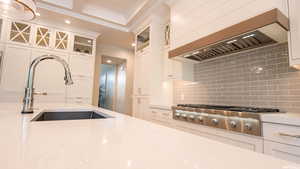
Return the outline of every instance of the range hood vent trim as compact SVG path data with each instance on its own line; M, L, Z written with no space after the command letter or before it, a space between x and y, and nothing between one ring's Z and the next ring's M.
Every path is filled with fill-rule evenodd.
M265 27L269 27L274 28L274 25L286 33L289 29L289 22L288 18L284 15L277 9L274 9L254 17L247 20L234 25L212 34L170 51L169 54L169 58L176 58L180 57L180 60L190 60L194 62L198 62L209 59L242 51L260 47L272 44L277 43L277 41L271 37L265 34Z

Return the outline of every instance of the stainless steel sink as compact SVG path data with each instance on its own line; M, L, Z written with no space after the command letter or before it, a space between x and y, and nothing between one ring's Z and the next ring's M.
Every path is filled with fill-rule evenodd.
M111 118L113 117L100 112L92 111L44 111L46 112L42 112L32 119L32 121L45 121L64 120L75 120L92 119L102 119Z

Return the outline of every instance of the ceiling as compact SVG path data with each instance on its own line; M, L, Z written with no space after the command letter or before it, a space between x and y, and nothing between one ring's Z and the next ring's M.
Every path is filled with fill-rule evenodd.
M132 49L131 45L133 42L133 36L130 32L131 26L135 19L148 11L149 7L163 0L37 0L38 12L42 15L37 18L38 22L46 21L57 25L61 23L63 27L71 29L75 27L79 29L86 30L96 33L101 34L99 40L101 43L110 44L125 48ZM63 20L67 19L72 22L70 25L66 25Z
M41 16L37 17L34 22L41 24L42 25L50 25L53 27L63 28L66 30L72 31L85 32L87 36L99 36L96 42L100 43L109 44L128 49L133 49L131 45L134 41L134 37L132 33L130 32L126 32L111 28L103 25L90 22L58 13L43 9L38 9L38 13L39 12ZM67 24L63 21L70 20L72 24Z

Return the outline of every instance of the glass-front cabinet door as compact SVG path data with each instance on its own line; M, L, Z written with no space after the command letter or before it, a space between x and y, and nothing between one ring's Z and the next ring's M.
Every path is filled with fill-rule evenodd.
M92 53L93 55L93 39L91 39L75 35L74 38L74 52L77 52L91 55Z
M69 34L65 32L57 31L55 37L55 49L60 49L64 50L69 48L68 47Z
M23 23L17 22L13 22L11 23L10 36L10 41L21 43L22 43L26 44L30 42L31 25Z
M36 33L36 37L35 42L37 46L44 47L49 47L50 45L50 33L51 33L49 29L47 28L41 27L37 27Z

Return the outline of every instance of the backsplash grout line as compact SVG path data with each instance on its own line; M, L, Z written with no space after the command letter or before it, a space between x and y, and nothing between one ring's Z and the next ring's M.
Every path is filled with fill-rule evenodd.
M177 104L214 104L223 105L246 106L278 108L283 111L298 112L300 113L300 72L293 68L289 67L288 50L287 44L285 43L250 51L232 55L197 64L195 65L194 72L196 83L186 82L181 81L175 82L174 91L174 102Z

